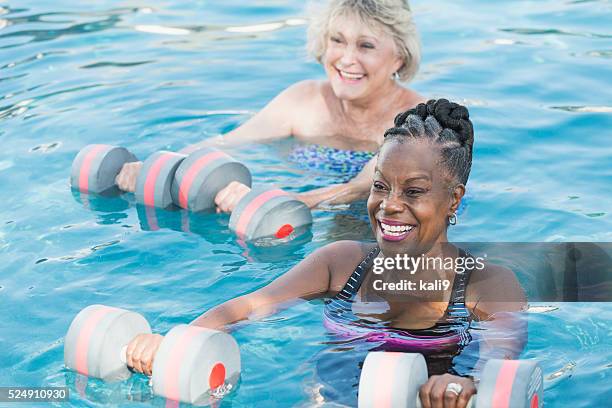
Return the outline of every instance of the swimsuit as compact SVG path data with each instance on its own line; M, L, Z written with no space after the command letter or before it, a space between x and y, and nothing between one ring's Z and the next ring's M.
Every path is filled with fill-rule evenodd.
M289 156L289 159L304 168L314 170L320 170L329 173L334 173L343 176L348 180L356 176L371 159L375 156L375 152L346 150L313 144L298 145Z
M341 291L331 299L326 301L324 312L324 325L332 332L342 337L361 338L370 342L380 342L386 346L404 351L415 351L423 353L432 352L437 352L451 348L460 350L472 340L468 330L471 322L470 313L465 304L465 290L471 273L469 269L455 277L449 303L445 312L443 322L438 322L432 328L415 330L390 328L383 323L367 322L361 319L354 314L352 305L368 271L371 267L380 250L376 246L356 268ZM460 256L469 256L464 251L460 250Z
M412 330L391 328L382 323L366 321L356 316L352 308L360 303L354 300L366 276L380 250L376 246L356 268L340 292L326 302L324 310L324 326L337 337L327 344L334 345L330 350L325 350L316 360L315 381L319 385L318 392L323 399L344 406L356 406L358 386L363 362L368 352L383 351L420 352L425 358L429 375L440 375L446 373L461 376L471 374L479 357L478 342L473 341L469 331L471 322L470 313L465 304L465 292L471 273L471 269L455 276L449 303L442 321L427 329ZM460 249L460 257L471 256Z

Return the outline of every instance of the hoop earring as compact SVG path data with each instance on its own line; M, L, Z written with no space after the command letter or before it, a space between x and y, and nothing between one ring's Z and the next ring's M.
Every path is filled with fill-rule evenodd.
M456 213L453 213L452 215L448 217L448 221L450 225L456 225L458 219Z

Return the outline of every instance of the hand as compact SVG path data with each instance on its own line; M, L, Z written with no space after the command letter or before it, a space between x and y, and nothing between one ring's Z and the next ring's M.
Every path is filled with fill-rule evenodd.
M134 192L136 187L136 181L139 174L141 170L143 163L141 162L129 162L124 164L120 172L117 176L115 180L116 185L123 191L130 192Z
M249 187L241 183L233 181L231 183L219 192L215 198L215 203L217 206L217 212L232 212L235 207L241 199L251 191Z
M158 334L139 334L129 343L126 352L126 360L128 367L131 367L135 371L150 376L152 375L152 368L154 359L158 349L164 337Z
M475 385L471 379L448 374L431 376L427 382L420 387L419 394L423 408L465 408L471 396L476 393ZM460 384L463 388L462 392L458 395L452 392L446 390L448 383L455 383Z
M298 200L302 201L308 207L312 209L313 208L317 206L320 202L321 201L318 195L310 193L311 192L306 192L304 193L300 193L294 194L294 197Z

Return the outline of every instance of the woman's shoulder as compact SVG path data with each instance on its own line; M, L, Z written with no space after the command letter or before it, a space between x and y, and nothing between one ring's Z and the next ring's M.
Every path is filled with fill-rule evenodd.
M340 290L349 278L351 274L367 255L376 247L376 243L369 242L353 241L343 240L345 241L339 241L326 245L319 250L326 259L330 275L330 286L331 292L336 292Z
M490 315L497 312L506 311L515 311L522 310L526 302L525 293L514 271L504 266L495 264L488 262L482 262L483 268L475 268L472 270L468 286L466 290L466 297L467 303L478 309L482 315Z
M330 271L336 271L345 272L348 270L352 271L376 246L377 243L345 240L342 240L326 245L316 252L318 252L329 260Z
M420 94L418 92L408 88L402 87L403 91L402 90L401 106L400 110L406 110L414 108L418 104L427 102L427 98Z
M326 90L326 81L314 80L302 80L291 85L285 89L282 93L293 98L306 99L319 97L323 95Z

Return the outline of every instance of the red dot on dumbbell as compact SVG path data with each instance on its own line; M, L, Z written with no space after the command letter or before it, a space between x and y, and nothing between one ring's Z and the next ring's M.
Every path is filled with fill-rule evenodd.
M296 199L288 193L278 189L260 189L253 189L241 199L234 209L230 217L229 226L240 238L248 241L266 237L284 238L290 235L297 228L312 224L312 216L309 208L301 201Z
M275 238L281 239L286 237L290 235L294 230L293 226L289 224L285 224L279 228L275 234Z
M212 392L222 387L230 390L236 385L240 375L240 355L238 345L234 339L226 333L194 326L178 325L169 331L164 337L155 355L152 377L153 392L170 400L186 402L197 405L209 398ZM74 318L64 340L64 360L67 367L87 375L110 381L127 379L132 373L127 366L127 345L140 333L151 333L150 326L144 317L139 314L122 309L100 305L93 305L85 308Z
M221 363L216 363L213 367L210 374L209 379L209 386L211 390L213 390L221 386L225 383L226 373L225 366Z

